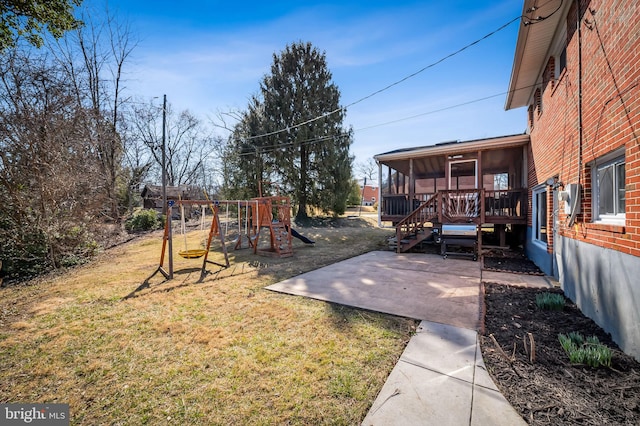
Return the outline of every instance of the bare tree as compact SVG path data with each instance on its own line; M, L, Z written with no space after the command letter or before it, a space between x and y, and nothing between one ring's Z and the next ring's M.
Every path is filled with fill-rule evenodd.
M376 181L378 172L378 167L376 163L373 158L369 158L365 161L359 162L355 165L356 178L367 178L369 182Z
M198 185L205 188L213 188L216 182L210 178L215 168L220 155L222 142L220 138L216 138L203 121L187 110L178 113L174 112L172 105L168 103L165 111L153 104L137 104L134 109L134 123L136 136L147 148L150 155L154 161L156 178L160 178L162 159L162 145L161 141L162 129L162 113L166 114L166 137L165 146L167 181L169 185Z
M79 261L96 248L92 233L99 231L105 220L119 220L123 206L132 208L141 183L159 174L162 109L150 104L142 108L133 108L134 104L123 96L126 64L136 45L127 24L121 24L107 12L105 22L94 21L89 13L82 16L85 26L58 40L51 39L47 49L5 50L0 64L0 198L4 201L0 213L0 255L5 269L10 269L12 274L30 274ZM169 181L174 184L197 184L211 189L216 186L212 176L218 165L221 142L202 121L187 110L175 115L169 105L167 109L167 145Z
M120 178L124 184L120 187L120 191L119 195L121 208L126 208L130 214L134 207L139 204L139 196L142 184L147 181L154 166L154 159L144 141L138 131L135 119L135 111L128 111L123 114L126 118L121 121L119 135L121 139L123 150L123 163Z
M85 11L81 17L85 25L78 29L68 37L51 45L52 51L74 85L77 102L85 107L86 113L81 123L87 128L99 159L100 170L105 178L102 186L107 204L106 213L111 220L119 221L118 196L117 186L123 158L123 146L119 135L121 116L119 108L122 103L123 81L123 71L127 60L137 45L127 21L119 21L106 9L104 21L96 22L92 17L92 13Z
M134 47L128 25L118 23L108 12L106 21L98 23L87 13L82 18L86 25L59 39L50 39L46 49L36 50L23 47L4 51L0 67L0 195L7 202L0 211L0 257L13 274L30 274L78 262L97 247L91 235L106 218L118 220L118 186L122 179L123 142L119 134L125 64Z
M87 113L75 100L73 86L59 67L45 56L32 56L26 52L12 51L4 56L0 69L0 195L5 202L0 212L0 241L0 256L12 273L36 273L71 262L92 250L88 228L100 199L96 194L102 178L96 171L97 162L85 127L75 125Z

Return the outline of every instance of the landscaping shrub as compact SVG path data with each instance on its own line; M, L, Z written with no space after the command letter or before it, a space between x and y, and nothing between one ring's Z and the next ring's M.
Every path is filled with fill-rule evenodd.
M22 228L12 227L7 226L7 229L0 223L0 240L2 240L2 244L0 244L0 258L3 262L3 273L6 274L7 280L14 279L24 279L44 273L53 266L49 254L49 249L46 238L42 231L34 227L26 226Z
M84 263L94 256L100 247L85 224L73 224L60 218L56 220L49 223L35 223L25 220L21 223L9 220L0 220L0 259L3 263L3 272L8 280L25 280L57 268L73 266Z
M162 227L163 223L162 218L158 214L156 210L150 209L145 209L137 211L125 221L125 229L129 232L138 232L154 230Z

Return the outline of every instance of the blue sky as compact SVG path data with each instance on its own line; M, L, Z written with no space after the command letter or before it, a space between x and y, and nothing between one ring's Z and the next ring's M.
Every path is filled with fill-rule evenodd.
M202 117L214 118L221 112L245 109L250 96L258 92L260 79L269 72L273 56L292 42L307 41L326 54L328 66L341 93L341 105L348 105L420 70L495 30L521 14L522 0L488 1L333 1L320 2L286 1L257 2L109 0L109 8L128 21L139 42L130 63L127 85L131 93L147 99L165 94L176 110L189 109ZM377 154L400 148L429 145L443 141L472 139L522 133L526 126L526 110L504 111L505 94L477 102L473 101L505 92L508 86L517 34L520 22L516 21L506 28L455 56L383 92L350 107L344 123L355 130L352 152L360 163ZM466 106L450 108L468 102L474 102Z

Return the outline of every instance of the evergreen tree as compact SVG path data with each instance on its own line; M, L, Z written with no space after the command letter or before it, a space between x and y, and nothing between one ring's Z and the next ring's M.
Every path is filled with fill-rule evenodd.
M252 97L247 111L243 113L238 124L234 128L223 154L223 171L224 179L222 191L225 198L230 199L247 199L259 196L259 189L260 183L271 179L270 172L272 163L263 154L265 138L255 136L261 134L264 130L264 117L262 104L256 97Z
M339 105L340 91L332 81L332 76L327 67L325 54L320 52L309 43L298 42L288 46L278 55L274 54L270 74L265 76L260 86L263 99L264 130L266 145L262 151L274 164L273 172L277 175L284 190L291 194L293 201L297 206L296 222L305 222L308 218L307 207L316 207L326 212L343 213L346 207L353 159L349 155L349 147L352 142L352 133L343 129L342 124L345 112Z

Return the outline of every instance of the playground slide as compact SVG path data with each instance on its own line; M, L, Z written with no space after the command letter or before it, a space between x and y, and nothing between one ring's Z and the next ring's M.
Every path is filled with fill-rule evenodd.
M295 229L291 228L291 235L296 238L302 241L306 244L315 244L315 241L311 240L297 232Z

